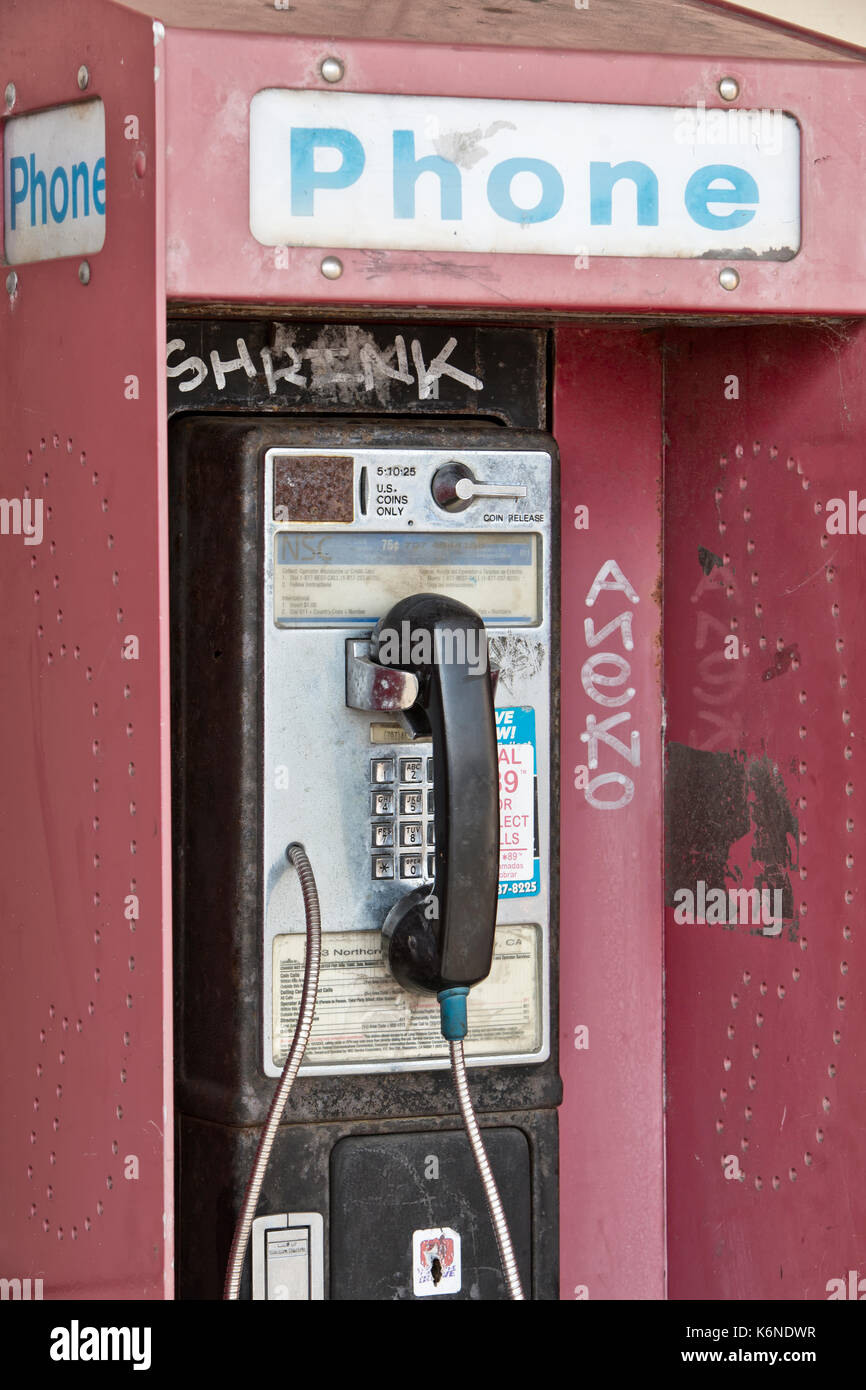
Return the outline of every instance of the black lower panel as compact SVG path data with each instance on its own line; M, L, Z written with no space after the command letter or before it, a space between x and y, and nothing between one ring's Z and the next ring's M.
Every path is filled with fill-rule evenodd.
M424 1272L419 1296L493 1300L507 1297L498 1250L481 1180L465 1133L433 1133L354 1137L342 1140L333 1150L331 1168L331 1297L340 1300L402 1300L415 1298L416 1267ZM530 1149L525 1135L519 1129L487 1129L484 1136L489 1161L501 1195L523 1284L531 1287L531 1253ZM424 1241L412 1238L423 1230L432 1234ZM455 1233L437 1240L439 1228Z
M284 1125L278 1131L257 1215L318 1211L324 1220L325 1297L341 1301L413 1300L413 1234L448 1227L460 1236L462 1275L460 1292L420 1297L429 1304L457 1299L504 1300L506 1295L496 1243L482 1187L465 1133L451 1117L358 1122ZM179 1227L178 1297L189 1299L219 1299L235 1222L260 1133L259 1127L231 1127L182 1116L178 1117ZM538 1300L558 1299L557 1115L554 1109L482 1115L482 1132L510 1225L526 1297ZM249 1253L240 1297L250 1298Z

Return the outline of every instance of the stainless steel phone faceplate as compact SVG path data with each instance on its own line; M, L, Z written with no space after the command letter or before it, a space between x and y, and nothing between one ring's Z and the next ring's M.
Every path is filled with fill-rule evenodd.
M393 903L420 882L429 882L433 823L429 741L410 741L396 713L352 709L346 703L346 643L363 644L392 601L415 592L450 591L485 617L492 663L499 668L495 702L501 727L501 872L495 971L470 994L467 1059L476 1064L540 1062L550 1054L549 983L552 485L554 450L531 448L272 448L266 452L264 474L264 804L263 1061L266 1074L277 1077L294 1029L303 960L304 914L299 884L284 855L288 842L303 844L316 874L323 926L323 959L317 1015L302 1071L319 1074L430 1069L449 1065L435 1001L405 994L386 976L378 956L381 927ZM434 501L432 479L456 461L484 490L452 511Z

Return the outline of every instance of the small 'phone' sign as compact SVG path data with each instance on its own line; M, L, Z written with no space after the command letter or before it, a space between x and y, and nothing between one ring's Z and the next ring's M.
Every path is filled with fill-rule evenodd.
M4 246L6 262L13 265L99 252L105 241L106 203L105 119L103 102L97 98L7 120L4 135Z

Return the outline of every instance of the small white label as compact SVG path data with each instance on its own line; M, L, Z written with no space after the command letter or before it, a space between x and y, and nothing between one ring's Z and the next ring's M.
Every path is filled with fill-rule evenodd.
M461 1288L461 1246L460 1237L453 1229L444 1227L413 1231L413 1291L416 1297L458 1293Z
M271 1300L285 1300L296 1301L309 1299L309 1231L304 1229L296 1231L269 1230L266 1234L267 1298Z
M255 1218L252 1224L252 1297L254 1301L320 1301L324 1299L324 1224L322 1214L317 1212L279 1213Z
M102 100L89 100L7 120L4 135L4 209L5 259L12 265L99 252L104 244L106 221L105 115Z

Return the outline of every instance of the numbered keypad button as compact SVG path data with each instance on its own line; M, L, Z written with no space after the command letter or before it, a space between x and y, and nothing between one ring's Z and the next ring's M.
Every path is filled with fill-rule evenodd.
M423 779L423 761L418 758L402 758L400 761L400 780L404 783L410 782L415 783L420 783Z
M377 823L372 826L372 848L391 847L394 843L394 827L392 822L388 821L389 822Z
M423 842L423 829L420 822L402 822L400 826L400 842L401 846L420 846Z
M394 792L374 792L372 795L372 811L375 816L380 816L393 815L394 811Z
M373 783L378 784L393 782L395 775L395 760L392 758L379 758L371 760L371 779Z
M421 816L423 808L423 792L419 791L408 792L400 791L400 815Z
M422 877L422 860L420 856L416 855L400 855L400 874L401 878L414 879Z

